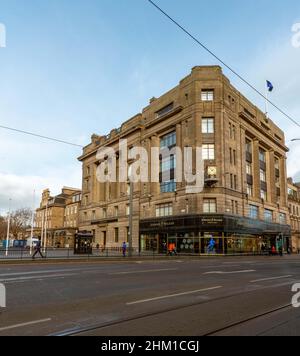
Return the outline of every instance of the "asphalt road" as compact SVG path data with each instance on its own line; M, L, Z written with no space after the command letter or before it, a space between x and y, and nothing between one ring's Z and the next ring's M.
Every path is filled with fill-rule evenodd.
M300 256L287 256L283 257L242 257L185 259L180 258L152 261L133 261L81 263L73 263L9 265L0 265L0 282L6 286L7 294L7 308L0 310L0 335L97 335L101 336L128 335L166 336L175 335L183 336L220 335L300 335L300 308L291 307L291 301L294 294L291 290L293 285L300 282Z

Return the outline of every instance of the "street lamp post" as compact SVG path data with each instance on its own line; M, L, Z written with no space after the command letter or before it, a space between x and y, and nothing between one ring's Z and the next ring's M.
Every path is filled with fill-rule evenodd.
M35 191L34 189L33 196L33 206L32 215L31 228L30 245L30 255L32 255L32 249L33 245L32 247L33 241L33 231L34 219L35 213L34 215L35 201Z
M132 257L133 239L132 240L133 232L133 195L134 185L131 179L130 177L130 187L129 206L129 235L128 240L129 246L128 256L131 257Z
M293 138L291 141L291 142L295 142L300 141L300 138ZM282 252L283 250L284 242L284 238L282 233L281 244L282 242ZM289 249L289 246L286 247Z
M5 255L7 258L8 254L9 242L10 231L10 227L11 211L11 199L9 199L9 211L8 216L7 231L6 246L6 250Z
M133 204L134 186L132 174L132 167L133 166L129 165L128 172L129 192L129 227L128 246L128 256L131 257L132 257L133 240Z
M45 216L46 214L45 219L45 224L44 229L45 227L44 235L43 246L43 250L44 254L46 251L47 239L47 235L48 219L48 201L46 205Z

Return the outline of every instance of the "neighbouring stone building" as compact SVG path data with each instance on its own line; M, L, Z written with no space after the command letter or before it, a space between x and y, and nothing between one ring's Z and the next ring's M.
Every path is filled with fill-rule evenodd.
M292 249L294 253L299 253L300 251L300 183L294 183L291 177L288 180L288 200L290 215L290 220L292 232Z
M78 216L81 199L81 190L75 188L63 187L61 194L54 196L54 197L50 195L50 190L46 189L43 191L40 206L36 211L35 218L34 236L44 238L46 233L47 238L46 241L46 246L53 247L72 247L74 243L74 236L78 229Z
M129 151L135 147L144 147L149 154L152 147L161 151L165 149L192 147L194 151L197 147L201 148L204 162L205 186L202 192L195 194L188 194L186 182L177 182L174 174L176 166L182 164L182 157L173 152L168 158L161 154L157 166L159 173L159 182L135 183L133 190L133 245L136 250L164 252L167 246L176 246L178 251L205 254L212 251L219 254L244 253L258 253L273 246L278 249L283 240L285 252L291 244L287 190L286 155L288 151L285 142L284 133L261 111L238 91L223 74L220 66L203 66L193 68L190 75L181 80L179 85L160 97L151 99L149 105L138 114L104 136L93 135L90 144L85 147L79 159L82 163L82 201L79 218L79 230L94 233L94 242L102 246L111 247L119 247L123 241L128 241L129 225L129 188L127 182L119 183L99 182L95 176L100 163L96 156L99 148L112 148L118 153L120 139L127 139ZM196 174L196 159L194 155L191 165ZM128 159L128 165L132 165L137 159ZM117 170L121 164L117 153ZM150 157L149 171L153 162Z

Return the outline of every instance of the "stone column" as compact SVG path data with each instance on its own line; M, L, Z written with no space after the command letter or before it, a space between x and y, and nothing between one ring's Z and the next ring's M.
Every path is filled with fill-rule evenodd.
M280 168L280 185L281 195L280 204L282 208L286 207L288 206L287 197L287 172L286 161L286 157L282 157L279 162Z
M183 157L184 153L182 143L182 128L181 123L180 123L176 125L176 146L181 149L182 154L182 158L181 162L179 161L180 157L177 156L176 158L177 164L176 162L176 167L180 167L179 166L181 163L182 171L182 181L177 183L177 189L182 187L183 185L184 176L183 167Z
M236 151L240 153L238 154L237 152L237 169L240 169L241 185L241 191L243 195L242 197L243 207L242 211L244 216L248 215L247 214L247 202L245 198L245 194L247 194L247 178L245 164L246 166L246 154L245 149L246 137L245 128L241 126L240 131L240 142L239 149Z
M275 151L271 150L268 152L267 163L267 182L268 198L268 202L275 204L277 203L277 192L275 182L275 161L274 152Z
M151 195L155 197L156 196L160 194L160 184L151 181ZM152 136L151 139L151 148L154 147L160 147L160 142L158 137L156 136ZM159 163L157 168L155 165L154 169L159 173ZM150 156L151 166L153 165L152 158ZM153 180L153 177L152 178Z
M260 199L260 173L259 154L259 142L256 138L254 141L253 139L253 147L252 160L253 180L253 191L254 197Z

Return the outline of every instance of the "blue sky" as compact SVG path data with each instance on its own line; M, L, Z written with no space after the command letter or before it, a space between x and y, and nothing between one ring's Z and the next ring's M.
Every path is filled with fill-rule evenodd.
M141 110L153 96L158 96L171 88L196 65L217 64L216 60L194 43L144 0L0 0L0 22L6 26L7 36L7 48L0 48L0 124L20 128L82 144L88 144L92 133L105 134ZM178 20L215 52L263 92L266 78L272 81L275 89L270 98L300 122L300 48L292 48L291 41L293 24L300 22L300 2L295 0L279 1L270 0L250 1L224 0L211 2L198 0L156 0L158 4ZM43 187L48 187L57 194L62 185L79 186L81 182L81 166L75 159L81 154L78 149L0 130L0 211L6 211L9 197L13 199L13 208L31 205L33 188L39 193ZM300 129L290 123L272 108L270 112L274 121L284 129L288 140L300 134ZM300 179L300 166L298 162L300 147L300 144L290 144L289 174ZM232 82L259 107L263 108L264 101L226 70L223 70Z

